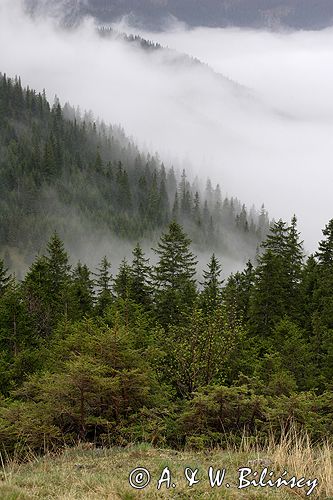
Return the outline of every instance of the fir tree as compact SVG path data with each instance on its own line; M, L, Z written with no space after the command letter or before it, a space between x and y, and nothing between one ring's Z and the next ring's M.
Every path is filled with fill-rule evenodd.
M333 220L332 218L322 231L325 238L319 244L319 248L316 254L320 267L328 269L333 267Z
M300 274L303 258L302 245L299 241L296 226L296 218L293 218L291 227L281 220L272 224L270 231L266 239L261 245L264 251L258 258L258 266L256 272L256 279L251 301L251 320L256 332L264 335L269 335L275 323L289 313L291 318L297 317L300 305Z
M52 236L47 246L47 254L45 258L47 269L47 275L45 276L45 280L49 288L49 292L53 295L53 301L63 299L69 284L70 277L69 273L70 269L68 255L64 248L64 244L56 232Z
M114 279L113 288L116 294L117 298L125 300L130 298L132 282L131 269L126 259L124 258L121 263L119 268L118 273Z
M110 271L111 265L106 256L104 256L100 263L99 267L97 270L95 282L97 290L97 302L96 306L97 308L97 312L101 315L103 315L108 307L112 304L113 300L113 296L111 286L112 276Z
M145 257L144 253L139 243L138 243L134 249L132 253L133 257L131 268L131 289L133 300L139 304L145 305L149 305L151 301L151 269L149 265L149 259Z
M1 258L0 260L0 297L5 292L11 281L11 277L8 273L8 269L5 268L4 262Z
M89 315L93 312L94 298L94 283L91 277L91 273L87 266L79 262L73 271L72 280L72 293L74 305L74 317L81 318L85 315Z
M159 256L159 260L154 270L156 291L156 304L158 313L163 323L176 321L187 309L193 302L196 294L195 280L193 278L196 272L195 266L197 262L190 249L191 240L185 234L182 228L177 222L173 221L168 228L168 232L162 235L157 247L154 251Z
M203 289L201 293L201 301L203 308L206 313L210 313L214 311L220 303L221 299L221 292L223 280L220 279L222 269L220 264L214 253L213 253L209 262L207 270L204 270L203 275L204 280L202 284L203 285Z

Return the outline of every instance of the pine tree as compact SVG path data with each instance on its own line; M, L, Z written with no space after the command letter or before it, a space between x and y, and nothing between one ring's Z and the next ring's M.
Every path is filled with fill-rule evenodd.
M96 278L95 282L97 290L97 302L96 306L98 314L103 315L107 309L113 302L113 296L111 286L112 276L110 272L111 265L106 256L104 256L100 263L97 273L95 273Z
M170 212L169 199L166 187L166 177L165 170L163 164L162 165L161 174L161 178L159 190L159 212L158 223L163 225L167 223L169 220L170 216Z
M145 257L144 253L139 243L138 243L134 249L132 253L133 257L131 268L131 292L133 299L136 303L141 304L146 306L150 304L151 300L151 285L150 281L151 275L151 269L149 265L149 259Z
M73 297L74 318L79 319L85 315L89 315L93 312L94 298L94 283L91 277L91 273L87 266L82 264L79 262L73 271L72 280L72 289L71 293Z
M333 220L332 218L322 231L325 238L319 242L319 248L315 255L316 259L315 274L315 280L313 284L312 299L312 307L313 313L316 317L317 331L319 327L333 329Z
M238 318L240 318L247 323L250 318L250 301L255 279L255 270L250 260L246 263L246 267L243 272L237 272L229 276L227 283L223 291L223 301L227 306L227 307L235 310Z
M269 335L275 323L287 314L293 319L298 315L300 304L300 274L303 258L302 243L298 241L299 236L296 227L296 218L293 217L291 227L281 220L273 223L266 239L262 244L263 252L258 258L258 266L256 272L256 279L251 301L251 321L255 331L264 336Z
M58 235L54 233L47 246L47 254L37 258L30 268L23 283L24 292L29 305L29 308L36 322L36 328L41 336L48 336L61 317L68 317L71 299L70 292L71 283L70 272L70 267L68 261L68 257L63 244Z
M21 288L13 279L7 286L5 291L0 298L0 392L7 395L10 389L12 389L22 382L28 373L32 373L39 365L38 339L34 328L33 319L28 309L26 301L24 300Z
M156 290L156 306L159 317L164 324L178 320L183 312L184 314L193 302L196 294L196 286L193 278L196 272L195 266L197 262L190 249L191 240L185 234L182 228L177 222L173 221L168 228L168 232L162 235L157 247L154 251L159 256L159 260L154 270L154 274Z
M8 273L8 269L6 269L4 263L3 259L0 259L0 298L6 290L10 283L12 279L10 275Z
M178 192L176 191L174 198L174 202L172 212L172 216L173 220L177 221L179 218L179 203Z
M47 254L45 258L47 269L47 275L45 279L49 288L49 291L53 296L54 301L64 298L65 293L69 283L70 278L69 274L70 270L68 255L64 248L64 244L55 231L47 245Z
M131 274L131 269L126 259L124 258L121 263L119 267L118 273L114 279L114 283L113 288L116 294L117 298L125 300L131 297L131 292L132 279Z
M193 212L193 216L194 222L197 227L200 227L202 223L201 218L201 214L200 197L198 191L196 191L195 194L194 199Z
M223 280L220 279L222 269L220 264L214 253L213 253L209 262L207 270L204 270L203 275L204 280L202 284L203 285L203 289L201 293L201 301L203 309L207 313L212 313L218 306L221 300L221 291Z
M318 261L320 267L328 269L333 267L333 220L332 218L323 230L323 234L326 238L321 241L320 240L318 252L316 254Z
M191 205L192 203L189 183L188 183L185 170L183 170L179 187L180 207L181 213L183 217L189 217L191 213Z

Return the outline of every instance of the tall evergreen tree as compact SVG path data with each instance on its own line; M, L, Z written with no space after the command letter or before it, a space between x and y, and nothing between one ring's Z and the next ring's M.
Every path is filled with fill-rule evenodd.
M255 271L251 261L248 261L243 272L237 272L229 276L226 285L223 290L223 301L227 306L236 311L237 316L247 323L250 319L250 302L255 280Z
M5 268L4 262L1 258L0 260L0 296L3 295L3 294L9 285L11 281L11 277L8 273L8 269Z
M131 297L131 288L132 282L131 269L126 259L124 258L121 263L119 267L118 273L114 279L113 288L116 294L117 298L125 300Z
M212 313L218 306L221 300L222 286L223 280L220 279L222 269L220 264L214 253L213 253L209 262L207 270L204 270L203 275L204 280L202 284L203 285L203 289L200 297L203 309L207 313Z
M333 267L333 219L331 219L322 231L325 238L319 242L319 248L316 254L317 259L319 264L321 268L332 269Z
M316 253L316 265L313 263L312 276L312 297L310 294L310 304L312 315L312 341L316 347L315 348L316 355L318 362L318 368L322 368L325 364L329 363L333 374L333 358L328 354L333 348L333 250L333 219L328 222L323 231L324 239L319 242L319 247ZM326 366L326 372L329 371Z
M138 303L146 306L150 304L151 300L151 269L149 265L149 259L144 257L145 255L139 243L138 243L134 249L132 253L133 257L131 268L131 290L132 296L134 301Z
M64 248L64 244L56 232L52 236L47 246L47 253L45 259L47 267L47 275L44 279L48 282L49 290L53 295L53 299L57 300L64 297L66 288L68 287L70 276L69 277L70 268L68 255Z
M158 255L159 260L154 270L154 274L156 290L155 300L158 314L162 322L166 324L178 321L182 313L186 312L193 302L196 295L196 287L194 277L196 270L197 261L190 249L191 240L185 234L182 228L177 222L173 221L168 228L168 232L164 233L161 237L157 247L154 251Z
M71 281L68 257L63 244L56 232L51 237L47 247L47 254L37 258L30 268L23 283L23 289L31 311L36 321L36 327L40 335L47 336L51 334L53 329L61 317L68 317L71 299L70 294Z
M112 287L111 288L112 276L110 271L111 265L106 256L104 256L97 270L95 282L97 290L97 305L96 303L97 312L101 315L103 315L108 307L112 304L113 300Z
M275 323L286 315L290 315L292 319L298 314L300 303L300 275L303 258L302 245L299 241L299 236L296 227L296 218L293 218L291 226L280 220L272 224L270 231L266 239L262 244L263 252L258 258L259 264L256 271L256 279L251 304L251 320L254 330L264 336L269 335Z
M94 282L91 277L91 273L87 266L79 261L77 265L73 271L72 280L72 289L73 303L74 315L77 319L81 319L85 315L89 315L92 313L94 304Z

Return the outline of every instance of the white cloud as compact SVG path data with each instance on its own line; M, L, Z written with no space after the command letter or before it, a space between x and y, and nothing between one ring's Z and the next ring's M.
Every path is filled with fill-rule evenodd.
M154 151L158 150L163 157L187 158L202 177L209 175L231 195L237 195L249 205L265 203L272 216L288 219L295 212L298 216L307 248L313 250L321 236L321 228L332 217L331 198L333 183L333 102L331 95L333 80L333 30L313 33L276 34L238 30L199 29L188 31L178 29L163 33L143 34L149 38L191 54L210 64L213 69L253 89L253 93L235 85L204 67L177 63L173 54L157 52L147 54L120 41L100 39L91 20L72 32L63 32L51 22L40 19L32 21L23 15L18 3L5 1L0 4L0 44L4 48L0 54L0 70L10 75L20 74L24 83L41 91L44 86L51 99L55 93L63 100L90 110L108 122L122 124L127 132Z

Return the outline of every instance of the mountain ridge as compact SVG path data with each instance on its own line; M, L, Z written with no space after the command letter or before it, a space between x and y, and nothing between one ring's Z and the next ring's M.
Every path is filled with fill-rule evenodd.
M184 23L191 27L203 26L212 27L237 27L261 29L273 29L320 30L333 25L333 3L329 0L266 0L207 0L203 2L196 0L125 0L121 1L111 0L81 0L60 2L60 0L51 2L53 11L64 9L66 20L69 24L83 16L90 15L102 22L113 22L124 16L130 15L132 20L151 29L162 30L166 22L179 21ZM34 13L40 9L50 8L50 0L25 0L28 6Z
M173 218L182 223L196 245L204 251L215 249L230 255L241 254L254 257L258 245L265 235L269 223L265 209L260 213L253 209L248 213L246 207L235 198L223 197L219 184L215 187L208 181L206 187L190 182L184 170L178 178L171 167L165 167L158 157L142 153L120 128L92 121L89 115L81 116L67 104L62 107L57 99L51 107L44 95L23 87L19 78L14 80L0 75L0 212L1 216L0 249L16 248L29 261L45 243L51 233L56 229L70 246L83 247L91 240L112 239L116 238L133 243L147 238L151 243Z

